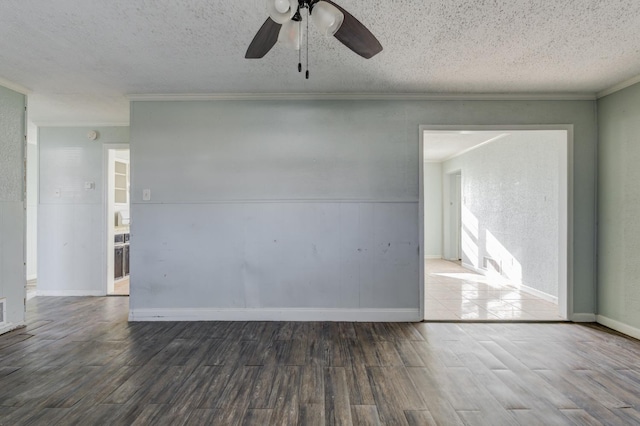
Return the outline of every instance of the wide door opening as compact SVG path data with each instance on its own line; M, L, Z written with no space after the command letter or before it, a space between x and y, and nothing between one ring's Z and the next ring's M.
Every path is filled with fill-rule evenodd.
M568 316L568 231L568 161L569 131L560 129L464 129L421 129L423 154L421 207L423 224L422 247L424 267L423 307L425 320L447 321L476 320L485 321L553 321L566 320Z

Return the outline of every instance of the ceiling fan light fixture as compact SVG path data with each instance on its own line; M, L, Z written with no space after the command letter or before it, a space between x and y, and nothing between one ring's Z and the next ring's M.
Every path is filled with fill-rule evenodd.
M266 7L270 18L275 22L279 24L283 24L291 20L295 14L298 8L298 0L266 0Z
M283 24L279 32L278 37L278 42L282 44L286 47L295 50L300 50L301 38L301 22L297 21L289 20Z
M333 36L340 28L344 20L344 14L335 6L325 1L318 1L313 7L311 14L311 19L319 30L327 37Z

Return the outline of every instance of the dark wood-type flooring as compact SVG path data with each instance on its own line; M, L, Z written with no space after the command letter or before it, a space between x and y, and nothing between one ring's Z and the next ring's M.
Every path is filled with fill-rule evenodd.
M128 298L35 298L28 302L28 327L0 337L0 424L157 425L297 424L480 425L619 425L640 424L640 343L595 325L562 324L430 323L304 323L258 322L127 323Z

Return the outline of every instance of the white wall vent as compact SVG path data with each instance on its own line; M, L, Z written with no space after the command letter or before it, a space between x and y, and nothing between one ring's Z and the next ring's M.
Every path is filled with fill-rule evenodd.
M483 269L488 270L486 271L496 272L500 274L502 273L502 262L493 258L485 256L483 259Z
M2 298L4 299L0 299L0 327L1 327L6 324L6 298Z

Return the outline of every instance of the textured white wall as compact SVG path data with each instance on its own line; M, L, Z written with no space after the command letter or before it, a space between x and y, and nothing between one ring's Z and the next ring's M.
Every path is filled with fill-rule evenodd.
M41 127L39 131L39 167L38 246L38 293L45 295L93 295L104 294L102 275L107 252L102 245L102 233L106 226L104 197L103 144L128 142L128 127L72 127ZM100 137L95 141L89 141L86 135L89 130L98 130ZM94 182L95 189L84 189L85 182Z
M132 102L132 308L133 315L186 316L189 309L198 307L210 314L218 308L240 309L251 307L290 309L313 306L319 309L343 308L356 310L380 308L416 310L419 305L418 270L418 209L419 125L497 124L573 124L575 132L574 169L574 255L571 267L575 282L574 312L594 312L594 198L596 129L594 102L402 101L259 101L187 102ZM152 201L142 202L142 189L151 188ZM342 234L331 239L335 228ZM342 283L337 294L334 281Z
M441 258L443 254L443 232L442 228L443 224L442 211L442 163L425 162L423 167L424 185L424 221L425 245L424 252L425 258Z
M7 322L14 325L22 323L24 319L25 273L24 265L25 235L24 190L23 180L24 174L24 128L25 96L0 86L0 298L6 298L6 306Z
M598 263L598 314L605 320L605 324L640 338L640 264L638 260L640 253L640 166L640 83L598 100L599 132L600 136L599 149L599 177L598 198L599 214Z
M560 251L558 242L567 235L560 235L562 186L566 184L566 163L567 135L565 131L537 131L533 132L507 132L509 135L443 163L443 173L449 173L455 170L462 170L462 255L463 263L483 269L485 256L501 262L503 275L514 281L554 297L558 297Z

